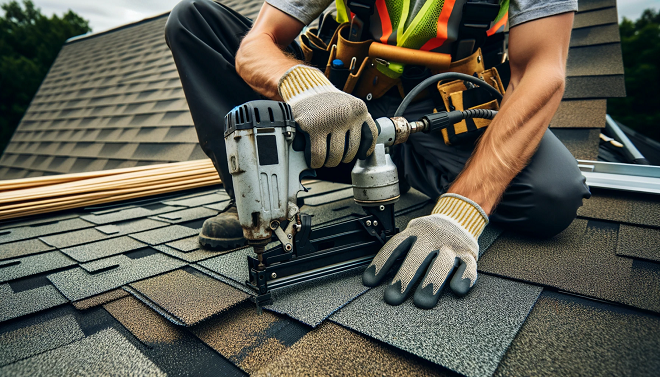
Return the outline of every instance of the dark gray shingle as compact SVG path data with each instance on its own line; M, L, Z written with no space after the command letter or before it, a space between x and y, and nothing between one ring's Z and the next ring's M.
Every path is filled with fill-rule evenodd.
M119 287L123 285L184 266L185 262L158 253L137 259L132 259L124 255L119 255L87 263L76 268L49 275L48 279L70 300L75 301L90 297ZM92 273L88 271L101 271L96 273Z
M458 299L451 293L445 291L435 309L421 310L413 305L412 298L397 306L390 306L383 301L385 285L373 289L352 302L330 317L332 321L460 373L471 377L492 375L509 345L522 325L541 292L541 288L508 280L501 279L482 274L471 291L466 297Z

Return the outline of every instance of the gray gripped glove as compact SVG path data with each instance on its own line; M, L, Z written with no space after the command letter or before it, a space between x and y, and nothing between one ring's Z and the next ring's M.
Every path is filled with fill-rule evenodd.
M364 158L373 152L378 135L378 130L376 124L370 115L364 102L357 98L341 91L334 87L321 71L315 68L303 65L296 65L287 71L280 79L278 85L279 94L292 108L294 118L309 139L306 145L306 156L308 164L314 169L324 166L329 167L335 167L341 162L349 162L353 160L360 150L359 158Z
M446 194L441 196L430 215L412 220L404 231L396 235L386 243L367 268L362 276L364 285L372 287L378 285L399 257L407 252L407 256L390 284L385 290L384 299L388 304L397 305L403 303L418 280L426 272L414 295L414 303L417 307L429 309L435 306L446 283L453 271L456 270L450 284L451 289L460 296L465 295L475 283L477 278L477 263L479 247L477 241L488 221L488 217L479 205L469 199L456 194Z

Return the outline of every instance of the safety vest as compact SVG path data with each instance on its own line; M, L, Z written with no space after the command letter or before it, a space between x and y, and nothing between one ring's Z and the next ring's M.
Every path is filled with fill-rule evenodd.
M385 44L414 49L447 53L451 53L451 44L457 40L463 14L463 8L467 0L427 0L406 28L405 23L411 10L410 0L376 0L374 12L370 19L370 31L374 40ZM499 12L496 17L491 23L491 28L485 33L489 36L505 29L508 19L509 0L499 0ZM340 23L351 21L347 8L346 0L336 0L338 14L336 20Z

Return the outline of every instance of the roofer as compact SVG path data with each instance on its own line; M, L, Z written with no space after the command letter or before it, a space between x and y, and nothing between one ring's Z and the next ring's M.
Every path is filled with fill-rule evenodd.
M406 92L424 79L446 70L478 76L505 94L501 104L482 89L461 81L443 83L417 97L404 114L413 121L433 111L475 108L497 109L500 113L491 121L469 120L442 131L444 135L413 134L407 142L391 149L403 186L410 185L432 198L439 198L431 214L413 220L384 246L364 273L363 281L370 285L379 284L398 256L409 253L385 293L385 301L395 305L403 302L417 282L421 281L413 297L417 307L434 307L447 280L454 293L464 296L477 280L478 238L489 221L502 227L545 237L559 233L571 223L583 199L591 196L573 156L547 128L562 99L569 42L577 0L510 0L415 0L337 0L337 19L321 16L319 29L309 29L299 37L300 32L326 9L332 0L267 0L254 23L224 5L208 0L184 0L174 8L166 25L166 38L177 66L202 149L213 162L230 197L234 196L223 136L223 118L234 106L264 97L287 101L292 107L296 121L310 137L312 168L334 168L348 176L340 163L353 161L362 132L378 134L373 119L393 114ZM205 222L198 240L210 249L234 248L245 243L233 200L221 214ZM508 64L503 32L508 20Z

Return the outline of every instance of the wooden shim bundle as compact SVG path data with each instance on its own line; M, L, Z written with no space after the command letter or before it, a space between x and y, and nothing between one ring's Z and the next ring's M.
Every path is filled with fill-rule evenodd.
M94 172L82 173L4 181L0 181L0 220L113 202L213 185L221 183L215 168L210 160L196 160L169 164L155 165Z

